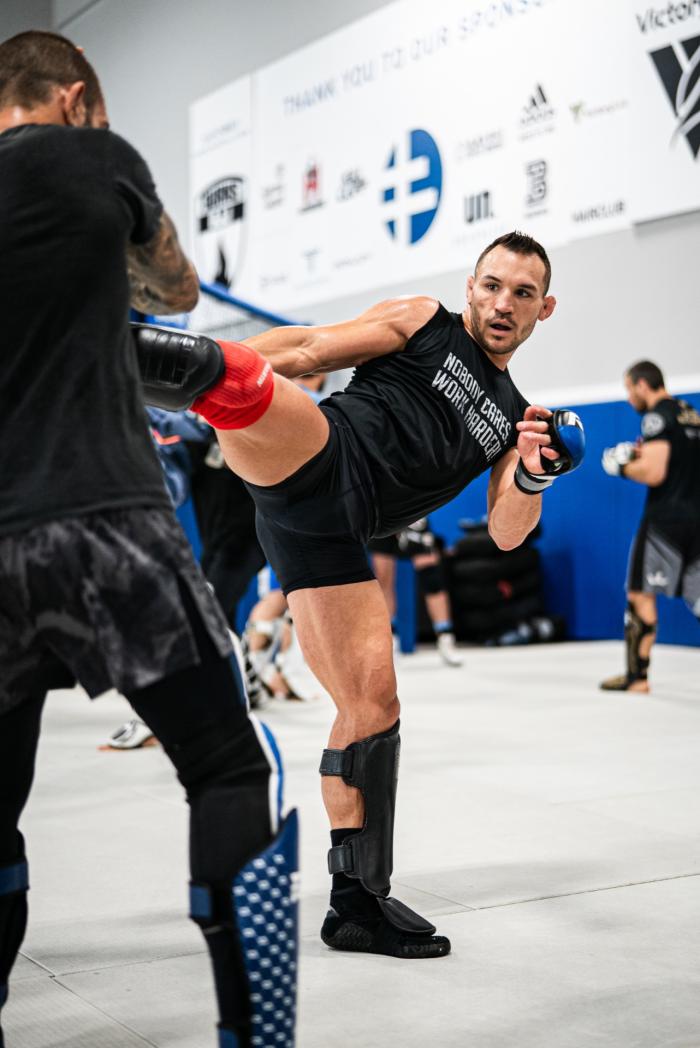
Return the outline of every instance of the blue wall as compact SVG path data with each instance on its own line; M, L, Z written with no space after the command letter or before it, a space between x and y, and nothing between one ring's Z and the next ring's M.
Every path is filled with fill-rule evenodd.
M599 465L603 449L624 440L635 440L639 432L639 415L624 401L572 407L581 415L586 430L587 450L585 462L574 476L559 479L543 497L542 535L538 542L543 558L546 603L549 613L565 616L570 637L581 639L621 638L623 633L624 583L629 546L641 516L646 488L626 480L607 476ZM485 475L454 500L431 516L434 530L452 543L461 533L457 523L461 517L479 518L485 513L487 479ZM682 601L660 598L659 603L659 637L660 642L700 646L700 626ZM681 394L699 409L700 394Z

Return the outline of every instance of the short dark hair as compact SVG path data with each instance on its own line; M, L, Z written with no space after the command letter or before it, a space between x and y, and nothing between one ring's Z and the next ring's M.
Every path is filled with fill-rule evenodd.
M645 380L651 389L655 391L664 387L665 383L663 375L659 367L651 361L644 360L636 363L629 368L626 373L629 378L631 383L635 384L641 380Z
M497 238L482 251L476 263L475 270L476 274L481 263L487 254L497 247L502 246L514 253L525 255L537 255L544 264L545 272L544 294L548 291L551 279L551 265L546 252L542 245L533 238L528 235L515 230Z
M85 105L89 116L103 99L99 81L92 66L72 42L61 35L43 31L31 30L16 35L0 44L0 109L14 104L29 109L49 101L52 87L67 85L81 81L85 83Z

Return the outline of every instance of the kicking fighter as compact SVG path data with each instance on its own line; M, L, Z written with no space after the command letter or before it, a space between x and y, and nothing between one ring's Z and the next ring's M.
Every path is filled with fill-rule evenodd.
M145 162L129 144L108 130L105 106L96 72L70 40L50 33L27 31L0 44L0 284L3 290L3 366L0 372L3 436L0 448L0 1003L5 1004L9 974L25 933L29 879L23 837L17 826L31 786L43 704L48 690L81 683L92 697L116 686L162 743L187 793L190 811L191 916L202 928L213 963L220 1017L219 1048L294 1044L295 905L290 888L296 845L294 812L280 828L277 807L278 759L274 745L248 712L225 621L174 517L148 429L127 321L129 301L139 309L169 313L192 308L198 297L197 277L160 202Z
M553 311L556 301L549 293L550 265L543 247L526 235L511 233L497 239L483 251L467 284L467 305L462 313L451 313L431 297L411 297L381 303L354 320L330 326L277 328L239 344L214 342L205 337L144 326L133 329L147 401L176 410L191 404L215 426L226 461L245 481L256 503L258 536L286 594L307 663L337 704L337 715L321 765L323 794L331 825L331 905L320 935L330 947L410 958L443 956L451 946L432 924L390 896L393 826L399 752L399 707L393 663L391 626L385 600L368 564L365 547L370 537L394 534L454 497L475 477L491 468L488 496L489 531L501 549L519 545L539 520L543 492L563 473L579 464L583 453L583 430L575 414L529 405L512 382L507 365L514 352ZM309 372L323 372L356 366L350 386L316 406L290 379Z
M631 548L626 582L627 604L625 616L626 673L603 680L600 686L605 691L649 692L648 670L657 624L656 594L682 598L700 621L700 414L685 401L670 397L660 367L649 361L640 361L628 369L624 380L629 402L642 416L640 443L623 442L605 450L602 459L603 470L611 476L621 476L647 486L648 492L642 520Z

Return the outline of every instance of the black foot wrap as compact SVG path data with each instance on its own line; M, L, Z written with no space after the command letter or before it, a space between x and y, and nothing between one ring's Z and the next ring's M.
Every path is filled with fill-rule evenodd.
M145 402L149 404L166 410L177 411L188 409L196 398L211 387L222 377L225 367L222 350L215 341L205 336L157 326L131 323L130 327L136 350Z
M328 912L321 931L322 941L333 949L356 952L365 952L407 959L421 959L445 956L450 953L451 943L446 937L435 935L435 926L395 899L383 899L352 889L344 892L332 892L333 907Z
M393 831L400 748L399 721L391 729L351 744L344 750L324 749L320 770L321 775L340 776L347 785L360 789L364 800L365 820L361 832L348 837L341 845L331 848L328 854L328 867L331 874L343 872L349 877L358 879L367 891L377 896L388 896L393 865Z

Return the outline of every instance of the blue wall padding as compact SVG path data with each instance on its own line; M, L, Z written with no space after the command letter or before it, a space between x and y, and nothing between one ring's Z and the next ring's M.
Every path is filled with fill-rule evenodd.
M596 640L623 637L624 583L629 547L642 513L647 488L626 480L607 476L599 465L603 449L624 440L635 440L639 433L640 417L625 401L579 406L567 404L580 414L586 430L587 447L585 461L573 476L560 478L543 496L542 535L537 544L543 559L547 611L565 616L570 638ZM488 475L483 476L450 503L431 515L433 529L451 543L460 536L459 518L480 518L485 512ZM700 626L681 600L659 599L659 638L660 642L700 646ZM681 394L699 410L700 394Z

